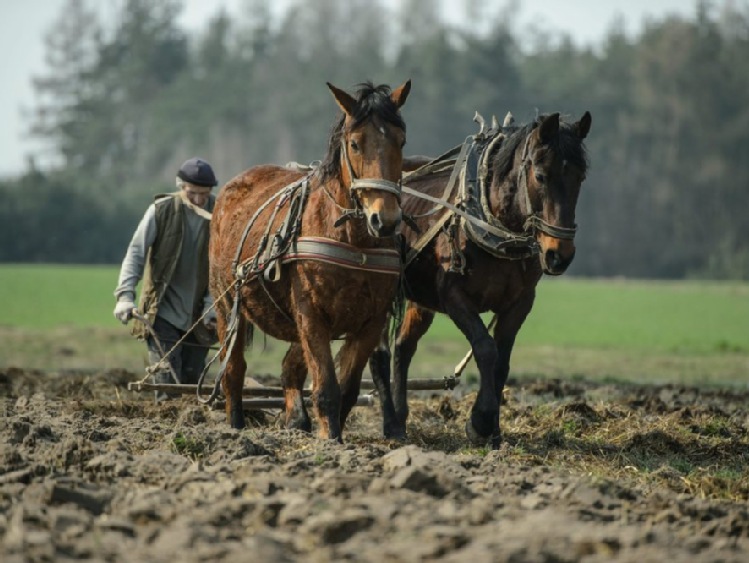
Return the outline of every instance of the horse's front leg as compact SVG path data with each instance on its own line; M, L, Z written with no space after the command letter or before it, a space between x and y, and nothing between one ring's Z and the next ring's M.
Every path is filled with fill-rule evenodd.
M233 429L241 429L245 427L242 397L246 367L244 355L245 340L247 331L247 322L241 314L235 321L237 334L232 350L223 349L220 355L221 363L225 365L221 384L226 400L225 406L227 419ZM217 320L217 329L220 343L228 346L226 340L232 327L228 327L228 320L225 314L219 314Z
M340 424L341 396L340 388L335 372L335 368L330 346L332 337L327 328L327 323L316 315L316 311L306 301L296 305L297 313L297 324L300 340L299 344L301 348L307 368L312 378L313 389L312 397L318 424L318 432L320 437L342 441Z
M292 343L283 360L281 378L285 400L285 426L289 428L300 429L307 432L311 432L311 422L303 400L303 389L307 373L307 367L305 363L302 348L299 343Z
M497 316L497 322L494 332L494 339L497 347L498 355L494 380L497 399L501 406L503 391L509 375L510 365L510 360L516 337L532 307L535 297L535 290L519 298L508 310Z
M409 410L407 399L408 382L408 372L413 358L417 350L419 340L425 335L431 325L434 318L434 312L420 307L413 302L409 302L396 337L394 359L393 390L395 414L395 419L392 431L406 439L406 426Z
M454 286L445 292L443 299L445 311L469 341L479 370L480 378L480 387L469 418L466 424L466 434L473 443L482 445L490 442L493 449L498 448L501 440L499 425L499 401L496 392L495 374L497 370L498 352L496 344L483 322L479 314L460 289Z

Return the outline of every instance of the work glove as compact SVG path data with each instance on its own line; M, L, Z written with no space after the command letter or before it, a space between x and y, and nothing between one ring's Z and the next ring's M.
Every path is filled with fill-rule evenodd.
M211 305L204 310L203 323L207 329L214 332L217 328L217 315L215 310L213 306Z
M135 308L135 304L131 298L121 298L117 303L113 312L115 317L122 323L126 325L133 316L133 309Z

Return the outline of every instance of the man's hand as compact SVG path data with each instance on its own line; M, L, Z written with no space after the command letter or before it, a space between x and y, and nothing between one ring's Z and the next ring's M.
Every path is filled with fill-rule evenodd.
M135 303L130 299L125 298L118 301L114 310L114 316L121 322L126 325L130 320L133 316L133 311L135 307Z
M204 312L203 323L207 329L214 332L217 328L217 315L215 310L212 306Z

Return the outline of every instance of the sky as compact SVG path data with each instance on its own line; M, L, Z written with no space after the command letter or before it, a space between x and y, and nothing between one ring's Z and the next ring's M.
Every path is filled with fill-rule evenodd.
M35 104L31 78L45 73L43 37L56 19L65 4L65 0L3 0L3 31L0 35L0 57L2 61L2 84L0 94L0 177L19 174L26 168L26 155L37 147L27 134L29 123L25 116ZM621 17L626 33L633 36L640 32L646 19L661 19L672 13L692 17L695 12L695 0L516 0L519 4L518 25L520 29L532 25L568 33L578 45L596 46L605 37L614 19ZM223 5L229 13L239 13L243 0L183 0L185 8L180 22L187 27L203 28L203 22ZM442 0L442 11L446 21L464 21L463 1ZM506 6L508 0L486 0L487 10L494 13ZM274 5L279 11L289 4L289 0L277 0ZM397 6L397 0L386 0L387 6ZM102 0L93 0L93 6Z

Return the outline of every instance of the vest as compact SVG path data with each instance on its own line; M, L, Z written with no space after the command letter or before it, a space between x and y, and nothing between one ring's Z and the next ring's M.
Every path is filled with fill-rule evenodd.
M180 192L156 195L156 235L153 245L148 249L138 309L152 325L161 301L173 275L182 248L184 225L184 215L187 211ZM198 257L197 283L193 308L193 320L202 315L203 299L208 287L208 277L209 271L208 252L210 220L202 218L196 246ZM136 319L133 324L132 334L140 339L145 338L149 333L144 324ZM215 195L211 194L205 209L209 213L213 211L215 203Z

